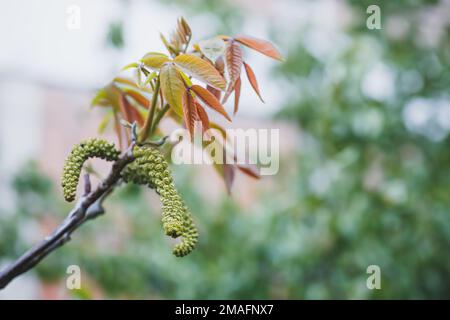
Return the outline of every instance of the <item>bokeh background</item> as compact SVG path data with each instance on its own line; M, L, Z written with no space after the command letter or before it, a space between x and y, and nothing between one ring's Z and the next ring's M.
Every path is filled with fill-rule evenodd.
M159 201L151 191L131 186L120 188L106 203L107 215L82 227L67 245L53 253L34 270L15 280L6 290L0 291L0 299L83 299L87 298L172 299L321 299L450 298L450 1L406 0L388 1L290 0L174 0L98 1L78 0L12 1L0 0L0 267L9 263L60 223L71 207L63 202L59 179L63 162L73 143L95 135L103 110L88 108L95 91L110 81L126 63L135 61L148 51L162 51L158 32L167 34L174 28L177 16L184 16L191 25L196 41L218 34L244 33L273 41L286 58L281 64L246 50L244 55L257 74L266 104L261 104L244 79L241 109L232 126L243 127L279 128L281 141L280 173L257 181L238 175L230 198L219 176L210 167L173 166L176 182L195 217L201 233L199 247L183 260L171 255L171 244L161 230ZM82 270L82 290L66 289L67 266L75 264ZM368 5L380 5L382 29L370 31L366 26ZM369 290L366 286L368 265L381 267L381 290ZM73 5L80 7L80 29L67 29L68 8ZM115 140L109 128L105 137Z

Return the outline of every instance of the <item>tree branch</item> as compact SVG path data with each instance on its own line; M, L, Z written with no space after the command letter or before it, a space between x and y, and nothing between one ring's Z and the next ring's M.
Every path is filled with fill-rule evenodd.
M110 194L121 177L121 172L125 166L134 160L132 153L133 143L129 149L114 162L111 170L105 180L100 183L95 190L91 191L89 178L85 176L85 194L78 202L61 225L56 228L51 235L48 236L25 253L13 263L0 271L0 289L4 288L15 278L33 268L44 258L53 251L60 247L70 240L72 232L79 228L83 224L87 221L95 218L104 213L102 204L106 197Z

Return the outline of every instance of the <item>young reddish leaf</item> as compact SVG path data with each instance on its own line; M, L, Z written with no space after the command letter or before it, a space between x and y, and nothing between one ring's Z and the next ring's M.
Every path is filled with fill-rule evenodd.
M183 108L182 104L183 96L186 91L185 84L182 77L179 72L176 68L173 63L166 63L161 67L160 76L161 89L163 94L164 98L170 106L179 116L183 117Z
M240 97L241 89L241 81L240 77L236 80L234 90L234 115L236 114L238 110Z
M226 84L225 80L215 68L211 64L204 60L194 55L190 54L179 54L173 61L184 71L188 74L197 79L210 85L222 90L225 90Z
M260 175L259 170L257 166L253 164L238 164L237 166L239 170L243 172L245 174L256 179L260 179Z
M221 91L215 88L208 85L207 85L206 89L213 94L216 98L216 99L220 101L221 95Z
M123 128L120 123L120 122L116 109L113 109L114 123L114 127L117 137L119 145L119 149L122 150L123 150L123 140L122 133Z
M166 54L155 52L148 52L141 60L141 62L146 66L153 69L160 69L163 64L171 60L170 59Z
M200 120L202 124L203 132L209 129L210 127L209 118L205 110L204 109L198 102L194 101L195 104L197 109L197 113Z
M222 56L221 56L217 58L214 64L215 68L217 69L222 76L224 76L224 68L225 66L224 61ZM221 96L221 91L215 88L208 85L206 86L207 90L210 91L220 102Z
M252 69L248 64L244 62L245 72L246 70L247 77L250 83L254 90L257 94L261 101L264 103L264 101L261 96L259 89L258 83L257 82L256 77Z
M277 49L268 41L252 37L245 35L236 35L235 40L250 48L259 52L265 55L274 59L282 61L283 60L281 55Z
M131 114L132 122L136 121L139 126L141 127L143 126L145 121L144 118L141 113L132 106L131 109Z
M223 166L223 174L224 180L228 194L231 194L231 190L234 180L235 176L236 166L233 164L228 164L224 163Z
M226 160L227 158L226 148L221 144L226 142L225 141L221 142L214 140L214 143L218 143L221 148L223 149L222 153L223 157L223 161L222 163L218 163L214 162L214 167L215 169L223 179L227 190L227 194L231 194L231 190L234 180L235 176L236 166L235 164L228 164ZM218 129L220 131L224 130L220 126L216 126L218 127L214 129ZM216 125L212 123L211 124L214 128ZM222 139L226 139L224 135ZM222 133L225 134L225 132Z
M229 75L230 81L229 88L234 87L234 83L240 75L243 62L243 58L242 51L238 43L232 40L228 42L226 50L226 60L227 70Z
M119 100L119 105L122 118L131 123L132 121L131 110L130 112L131 106L126 99L124 94L120 93Z
M213 122L210 122L210 127L218 131L222 137L222 141L215 139L213 143L218 143L222 149L222 154L223 156L222 163L214 163L214 167L216 170L222 177L225 183L226 188L229 195L231 192L231 188L233 184L235 176L236 165L231 163L229 165L227 162L227 151L224 145L226 142L227 138L225 129L219 125Z
M120 109L124 119L130 123L133 123L135 120L141 127L144 123L144 120L142 116L129 102L126 98L125 94L121 93L120 96L119 103Z
M191 88L194 92L205 104L218 112L224 116L225 116L225 118L231 122L231 120L224 108L217 98L211 93L209 91L198 85L193 85Z
M199 119L198 113L197 112L197 108L195 104L194 98L190 92L186 90L183 95L183 104L184 122L186 127L189 131L191 136L193 139L195 124Z
M135 90L129 89L124 89L125 94L132 97L135 101L139 103L139 104L147 109L149 108L149 103L148 99L143 96L142 94Z
M226 51L226 64L229 77L229 82L228 87L222 101L223 105L224 104L233 91L235 86L235 83L240 76L243 60L242 51L238 43L231 39L228 43Z
M225 69L225 64L224 60L222 56L221 56L219 57L218 57L214 64L216 68L223 77Z

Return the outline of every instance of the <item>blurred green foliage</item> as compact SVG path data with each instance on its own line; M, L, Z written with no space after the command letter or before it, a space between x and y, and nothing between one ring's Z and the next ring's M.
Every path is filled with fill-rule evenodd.
M119 49L123 48L124 46L123 27L123 23L120 21L115 21L117 22L113 22L110 24L107 36L107 44L114 48Z
M292 45L298 49L290 50L286 63L279 68L278 74L298 84L298 91L278 116L282 118L296 119L305 137L305 148L299 156L299 209L309 217L303 219L303 224L322 225L321 240L329 239L328 252L319 252L316 259L299 261L299 268L313 261L318 277L311 278L306 285L318 290L313 297L361 297L355 281L364 266L375 264L380 266L383 274L382 291L367 293L369 297L392 298L450 298L450 222L449 218L450 198L450 142L448 131L438 136L423 134L437 131L438 123L427 123L427 128L417 131L407 129L406 106L415 98L449 100L450 33L447 25L439 42L432 47L421 44L418 38L419 29L424 27L420 15L438 1L378 2L382 10L382 20L388 22L398 18L407 21L408 31L401 37L392 39L384 29L369 31L363 23L350 29L347 34L351 39L349 45L322 60L305 51L303 39ZM393 93L385 98L371 97L362 88L366 77L372 68L380 63L388 67L393 75ZM354 12L363 13L372 2L352 1ZM426 105L428 114L433 112L431 103ZM416 81L407 81L412 73ZM319 186L311 188L315 180ZM450 117L448 112L442 116Z
M408 32L402 38L392 39L382 30L367 30L363 22L349 27L345 34L350 43L325 57L317 57L308 50L301 29L291 43L285 62L274 73L281 80L287 80L293 88L287 104L276 117L297 123L302 136L297 158L281 163L281 171L275 178L275 190L259 192L258 199L250 208L242 208L231 198L225 197L218 202L209 202L196 188L195 171L185 167L174 167L176 183L195 217L200 230L200 245L190 256L180 259L171 255L171 243L162 233L159 209L149 205L158 198L148 199L150 192L135 186L122 187L106 203L107 215L83 226L70 243L50 256L34 271L44 282L64 279L67 265L78 264L89 281L83 292L73 294L79 298L90 298L95 283L108 298L242 299L398 298L450 298L450 139L448 134L432 140L425 132L408 129L405 124L404 108L413 98L447 99L450 82L450 39L448 26L439 43L432 48L418 44L419 12L437 1L387 1L382 4L383 24L391 18L403 18L409 22ZM39 175L37 168L30 166L13 183L18 196L24 201L15 215L0 215L0 256L13 258L20 254L28 245L16 226L51 214L59 220L69 208L57 199L47 179ZM388 98L373 98L361 88L370 69L380 62L392 71L395 87ZM367 290L367 267L373 264L381 267L381 290ZM365 16L365 8L373 2L349 1L353 11ZM293 161L298 174L294 176L287 169ZM198 8L204 3L214 6L211 1L196 1ZM417 81L409 81L411 73Z

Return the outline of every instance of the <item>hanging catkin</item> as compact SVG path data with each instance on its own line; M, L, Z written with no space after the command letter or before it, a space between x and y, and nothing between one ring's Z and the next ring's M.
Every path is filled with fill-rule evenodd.
M122 173L124 180L128 182L131 181L138 184L148 185L151 188L155 189L160 196L162 204L162 221L164 230L167 235L176 238L182 236L182 241L174 247L173 251L174 255L181 257L190 253L195 247L198 237L198 233L192 218L188 210L174 185L171 173L168 167L168 164L163 155L156 148L134 146L133 153L135 160L127 166Z
M63 169L62 182L63 191L65 200L69 202L73 201L75 198L76 191L80 176L83 164L87 159L95 157L111 161L117 160L120 153L116 150L114 145L104 140L92 138L84 141L74 146L71 152L67 158Z

